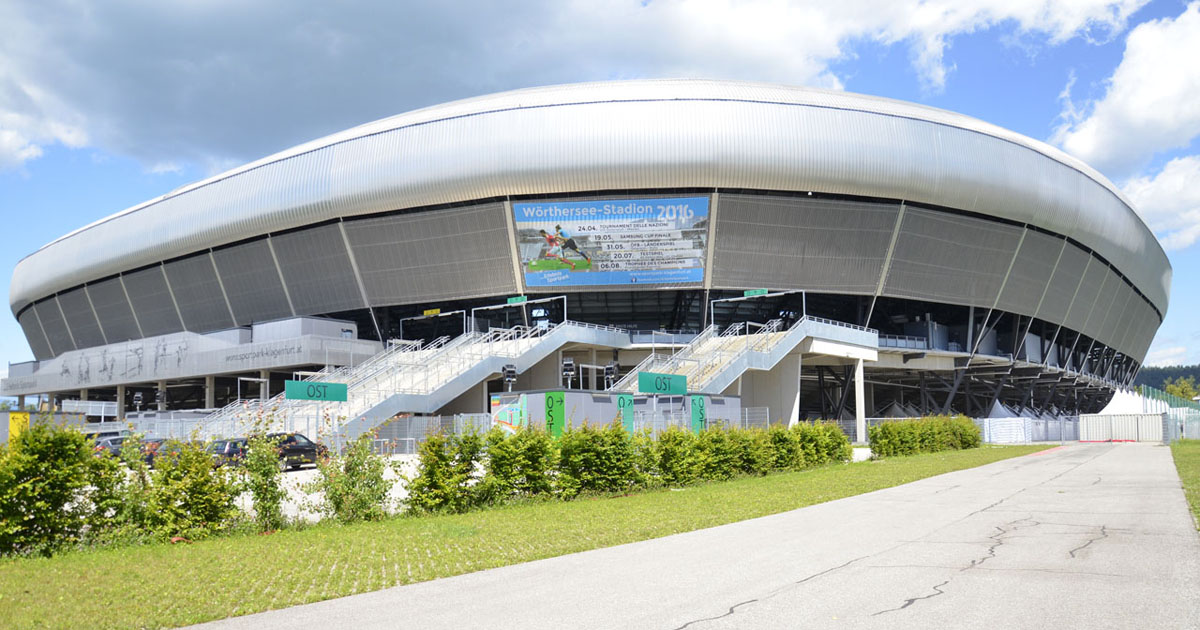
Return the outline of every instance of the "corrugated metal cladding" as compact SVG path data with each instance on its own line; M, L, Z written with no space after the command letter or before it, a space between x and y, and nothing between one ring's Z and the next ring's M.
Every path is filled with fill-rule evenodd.
M78 348L83 348L103 345L105 340L84 288L79 288L60 294L58 299L75 343Z
M1083 326L1093 310L1100 295L1103 283L1108 270L1105 264L1094 257L1090 259L1063 324L1071 329L1087 334L1090 332Z
M215 250L212 253L238 326L245 326L257 321L267 321L292 315L280 276L270 250L267 238Z
M339 226L333 224L272 236L272 242L294 307L299 314L327 313L361 308L365 306Z
M106 337L108 343L116 343L141 338L137 323L126 295L119 278L111 278L88 286L86 289Z
M211 259L208 252L164 264L164 269L170 284L170 288L183 319L186 331L205 332L233 327L234 324Z
M18 263L9 299L15 313L28 303L100 278L182 255L342 217L524 194L551 195L589 191L686 188L812 191L892 199L987 214L1073 237L1112 263L1165 313L1171 267L1160 246L1114 185L1086 165L1045 144L951 112L873 97L784 86L714 81L677 80L625 82L552 87L498 94L424 109L335 134L198 183L65 236Z
M183 327L160 264L132 273L123 275L123 282L130 301L136 308L136 317L143 335L147 337L182 331Z
M803 288L816 291L874 294L900 208L899 204L876 204L797 197L771 197L759 195L721 194L718 203L713 259L713 287L718 288L770 287L777 288Z
M998 294L1022 233L1022 228L985 221L980 219L909 207L903 219L883 291L884 295L988 307L992 306Z
M1072 244L1068 243L1062 253L1049 279L1049 285L1036 316L1047 321L1061 324L1065 319L1090 258L1089 254Z
M374 305L405 304L441 299L453 299L519 292L513 270L504 203L493 203L467 207L349 221L344 224L370 302Z
M18 317L18 321L29 344L36 359L41 360L53 357L53 355L48 342L38 321L35 309L31 307L21 313Z
M50 344L51 351L56 355L76 349L58 304L57 298L52 297L34 305L39 320Z
M1031 317L1036 314L1046 292L1050 275L1055 266L1066 243L1065 239L1027 230L997 304L999 309Z

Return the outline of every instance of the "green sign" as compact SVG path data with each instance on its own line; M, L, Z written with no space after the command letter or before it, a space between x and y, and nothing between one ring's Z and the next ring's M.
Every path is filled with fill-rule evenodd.
M548 433L553 437L561 437L564 429L565 409L564 392L547 392L545 395L545 408L546 428Z
M752 289L750 290L744 290L744 297L751 297L765 295L768 293L768 289Z
M707 422L706 397L699 395L693 395L691 398L691 425L693 432L698 433L706 428Z
M507 299L507 304L518 304L526 302L528 300L527 296L521 296L511 297Z
M634 400L632 394L619 394L616 396L618 411L618 418L627 432L633 433L634 429Z
M638 389L639 393L678 395L686 395L687 387L687 381L686 376L681 375L646 372L640 372L638 376Z
M339 401L347 401L348 389L347 384L286 380L285 385L285 399L294 400Z

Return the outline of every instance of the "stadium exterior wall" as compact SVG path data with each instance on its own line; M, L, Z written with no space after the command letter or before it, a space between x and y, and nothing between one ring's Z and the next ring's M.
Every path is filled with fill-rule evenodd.
M521 90L417 110L320 139L173 192L66 235L21 261L14 272L9 301L39 359L79 348L180 331L204 332L274 317L524 292L510 220L512 199L610 191L641 197L685 191L710 195L714 211L709 240L712 260L703 288L773 287L908 298L999 309L1036 317L1080 331L1141 361L1167 307L1171 267L1155 238L1115 187L1091 168L1049 146L959 114L873 97L779 86L709 81L636 81Z

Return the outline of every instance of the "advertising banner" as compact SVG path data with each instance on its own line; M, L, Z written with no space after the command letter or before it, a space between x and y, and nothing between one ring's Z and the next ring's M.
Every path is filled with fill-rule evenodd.
M554 201L513 204L519 253L527 287L659 284L699 284L703 282L707 245L709 197L670 198L581 201Z

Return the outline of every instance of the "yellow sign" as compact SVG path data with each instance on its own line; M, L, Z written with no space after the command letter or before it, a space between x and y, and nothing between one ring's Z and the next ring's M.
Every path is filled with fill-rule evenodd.
M428 309L423 311L423 316L430 316L437 315L441 313L441 308L435 308L433 309Z
M18 435L29 427L30 416L29 412L15 412L9 412L8 440L10 444Z

